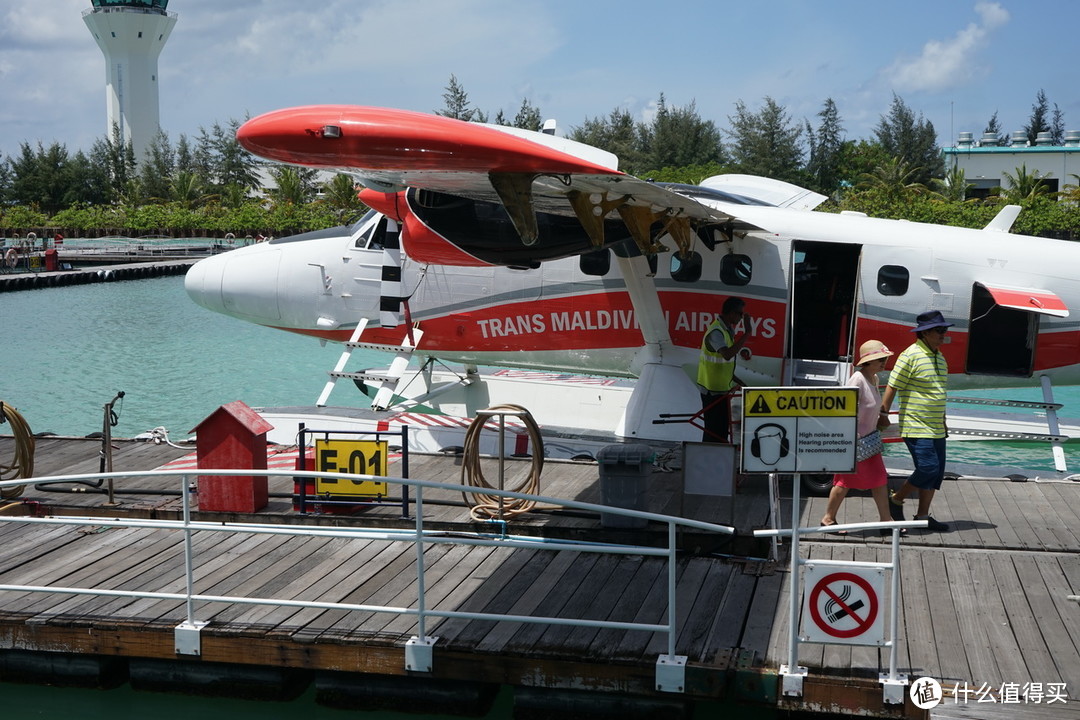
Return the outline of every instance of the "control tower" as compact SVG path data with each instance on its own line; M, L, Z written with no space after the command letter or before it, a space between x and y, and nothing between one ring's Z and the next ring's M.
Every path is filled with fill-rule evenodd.
M159 129L158 58L177 20L176 13L167 12L168 0L92 0L93 7L83 12L83 19L104 55L106 64L107 137L111 138L114 126L120 127L122 140L132 144L137 162L142 160Z

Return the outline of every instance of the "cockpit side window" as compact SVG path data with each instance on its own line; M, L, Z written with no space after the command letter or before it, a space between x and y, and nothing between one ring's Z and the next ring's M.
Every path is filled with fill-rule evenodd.
M894 265L884 265L879 269L876 286L880 294L886 296L901 296L907 293L909 285L909 273L908 269L902 266Z
M356 237L353 247L357 249L381 249L384 243L387 220L386 216L380 216L378 222L371 225L362 233ZM373 209L352 227L354 228L369 221L372 214L376 214Z

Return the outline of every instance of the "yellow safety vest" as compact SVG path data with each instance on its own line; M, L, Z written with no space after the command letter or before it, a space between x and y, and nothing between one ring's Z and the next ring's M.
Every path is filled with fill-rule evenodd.
M731 359L725 359L720 352L714 352L709 349L706 342L708 335L714 330L720 330L725 339L725 344L728 348L734 344L731 332L719 316L709 326L703 335L699 360L697 378L697 383L711 392L724 392L732 388L734 384L734 375L736 360L734 355Z

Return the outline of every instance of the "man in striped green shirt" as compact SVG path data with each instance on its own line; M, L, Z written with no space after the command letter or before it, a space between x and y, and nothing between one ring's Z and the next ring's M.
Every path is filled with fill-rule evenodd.
M909 495L917 492L918 505L914 520L927 520L929 530L943 532L949 530L948 525L937 521L929 513L931 503L944 478L947 429L945 419L946 390L948 371L946 360L940 349L951 323L946 322L940 311L929 311L918 315L915 330L917 341L900 354L893 366L883 398L883 411L887 413L895 396L900 395L900 434L908 448L915 465L914 471L890 499L890 513L895 520L903 520L903 501Z

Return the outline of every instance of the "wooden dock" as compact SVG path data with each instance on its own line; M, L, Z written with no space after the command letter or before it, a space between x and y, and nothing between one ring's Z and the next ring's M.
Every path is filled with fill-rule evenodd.
M677 570L678 654L688 656L685 693L659 693L654 688L657 657L667 651L661 633L456 618L429 621L426 635L437 636L430 675L405 671L405 641L417 632L416 616L308 608L200 603L195 614L206 621L199 660L182 659L174 645L174 627L186 617L182 601L0 592L0 679L47 656L97 659L102 684L110 667L139 687L153 687L193 666L273 672L273 688L315 686L338 697L370 697L372 678L416 702L428 696L445 712L445 688L452 686L462 709L478 707L500 685L513 686L523 702L548 702L554 715L568 697L598 711L632 699L635 712L684 715L699 701L737 701L824 713L924 717L915 707L882 706L878 675L888 670L888 652L876 647L800 644L799 664L810 668L802 700L778 698L777 669L787 659L788 565L766 560L759 546L686 533ZM953 525L951 533L912 532L901 541L900 672L936 678L947 692L969 690L968 698L946 699L935 714L971 710L968 717L984 717L974 692L1001 694L991 709L1017 717L1080 717L1080 607L1065 598L1080 591L1080 488L1073 482L1023 482L964 478L948 481L935 501L934 516ZM664 558L433 544L425 549L428 606L445 610L662 623L666 612ZM417 598L414 548L410 543L336 538L226 535L198 530L194 538L197 592L406 607ZM183 559L179 531L110 527L104 522L88 528L0 523L0 583L183 592ZM32 487L2 513L177 518L181 504L176 479L139 479L117 484L117 505L108 505L100 487ZM542 507L509 522L508 531L519 535L663 544L660 525L634 530L604 528L594 515ZM298 516L292 507L290 478L271 478L271 504L255 517L261 522L410 527L399 506L374 507L352 516ZM647 510L723 523L731 510L718 499L683 495L681 472L656 470L648 477ZM40 437L36 452L37 477L97 472L101 441ZM876 532L804 537L804 558L886 561L889 547ZM595 463L545 464L540 493L590 503L601 499ZM113 463L116 470L152 470L193 454L195 449L117 440ZM425 494L425 526L450 530L492 529L471 519L459 493ZM753 476L742 483L734 510L743 534L767 521L765 479ZM411 455L411 478L460 483L460 465L456 457ZM840 522L873 521L871 499L853 492L841 508ZM816 526L824 510L824 498L803 500L802 526ZM1008 702L1013 686L1042 694L1037 701ZM12 439L0 436L0 458L10 458ZM511 461L508 478L527 471L527 463ZM232 520L232 515L201 513L201 519ZM790 499L782 499L781 518L790 518Z

